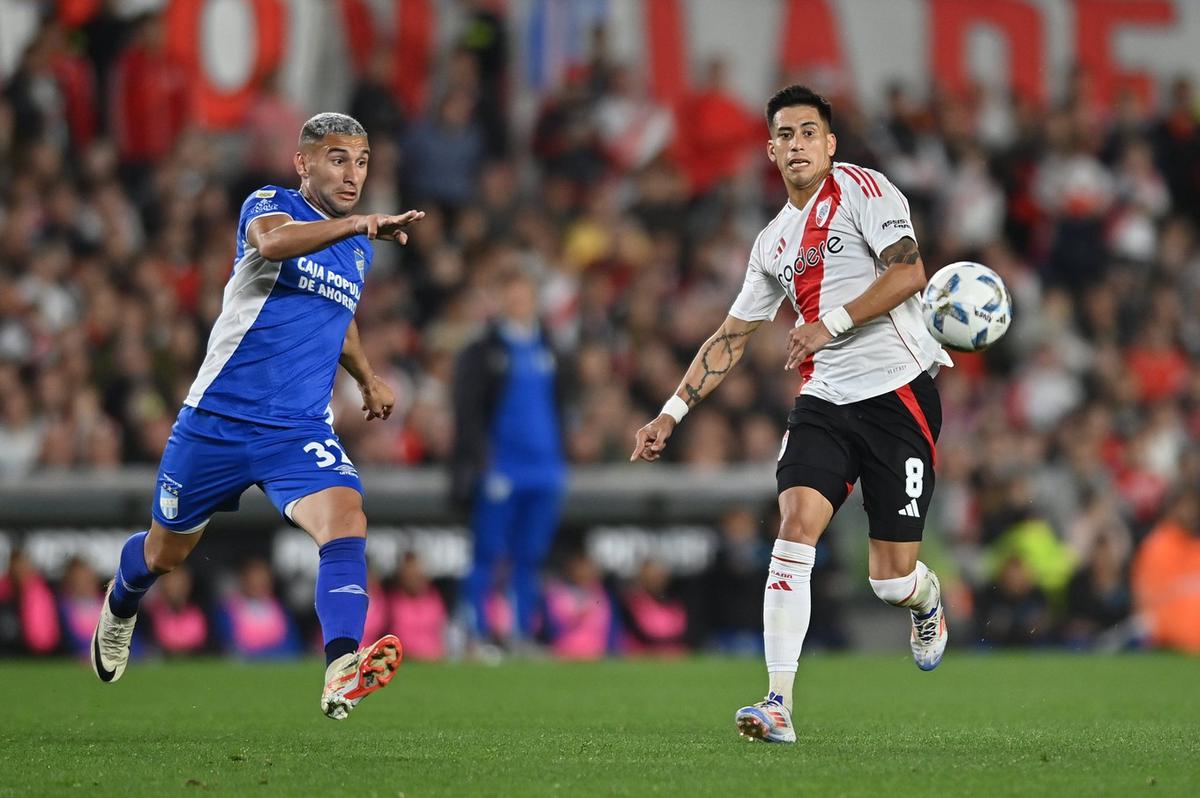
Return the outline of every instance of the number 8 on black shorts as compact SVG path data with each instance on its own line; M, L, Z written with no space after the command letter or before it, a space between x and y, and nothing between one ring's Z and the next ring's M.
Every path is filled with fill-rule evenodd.
M935 479L936 443L941 427L940 399L932 377L925 372L902 388L861 401L840 405L808 395L798 396L790 416L777 467L778 492L802 485L816 490L829 500L836 512L860 479L871 538L897 542L921 540Z

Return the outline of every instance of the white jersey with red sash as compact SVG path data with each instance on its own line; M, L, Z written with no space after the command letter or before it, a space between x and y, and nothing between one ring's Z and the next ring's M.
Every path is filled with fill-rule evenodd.
M860 296L885 269L878 254L904 236L916 240L906 198L880 172L836 161L831 173L802 210L789 203L759 234L751 251L744 284L729 313L746 322L773 318L785 297L791 301L803 323L815 322L825 313ZM801 392L838 404L856 402L895 390L940 365L953 365L949 356L926 330L921 315L919 295L914 295L889 313L849 330L799 365Z

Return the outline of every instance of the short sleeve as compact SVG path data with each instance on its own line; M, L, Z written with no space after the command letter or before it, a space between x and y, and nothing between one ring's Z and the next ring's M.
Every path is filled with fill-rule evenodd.
M292 217L291 206L285 190L272 186L268 186L253 192L243 204L241 216L241 225L243 230L255 219L262 216L281 214Z
M900 191L880 173L870 170L854 167L849 175L857 181L862 180L862 190L852 189L852 195L858 192L859 219L862 236L877 258L889 246L905 237L917 240L911 220L908 201Z
M761 235L752 248L742 288L730 309L729 315L745 321L756 321L774 318L781 303L786 296L784 289L763 265L760 249Z

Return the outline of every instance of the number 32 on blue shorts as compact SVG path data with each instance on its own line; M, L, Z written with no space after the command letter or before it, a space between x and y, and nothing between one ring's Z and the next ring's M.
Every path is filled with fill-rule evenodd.
M257 484L284 517L295 500L330 487L343 486L363 492L358 472L331 426L321 421L295 423L287 427L274 427L214 414L185 405L178 416L160 462L152 508L153 518L161 525L176 532L193 532L202 528L215 512L237 510L241 493Z

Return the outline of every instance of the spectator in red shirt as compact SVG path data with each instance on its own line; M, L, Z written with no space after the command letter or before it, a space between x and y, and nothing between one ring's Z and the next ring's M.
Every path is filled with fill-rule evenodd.
M747 156L755 153L754 145L763 141L762 120L745 109L727 85L728 66L723 59L715 58L708 63L706 80L700 90L683 101L677 111L676 137L671 149L673 159L687 175L693 194L703 194L718 182L735 174L747 161Z
M1148 404L1154 404L1161 400L1179 396L1185 388L1189 369L1189 360L1173 342L1170 328L1153 320L1147 323L1138 342L1129 348L1126 355L1126 368L1137 386L1139 401Z
M190 101L187 77L182 66L172 59L166 49L164 25L160 16L152 14L144 17L137 24L130 44L120 56L113 74L110 100L111 130L116 141L121 160L126 164L147 165L163 158L169 153L187 121Z

